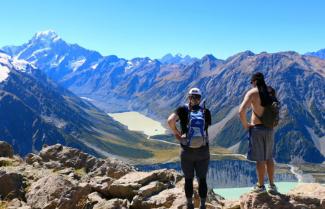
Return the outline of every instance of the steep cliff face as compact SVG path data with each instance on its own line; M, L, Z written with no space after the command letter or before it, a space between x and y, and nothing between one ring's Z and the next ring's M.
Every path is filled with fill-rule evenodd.
M212 160L210 162L207 180L210 188L244 187L248 187L254 185L257 181L256 170L255 163L247 161L237 160ZM180 162L172 162L174 163L169 163L149 165L136 165L137 169L144 171L148 171L165 168L170 169L174 169L181 172ZM290 172L289 166L279 165L277 170L275 176L276 181L297 181L295 175Z

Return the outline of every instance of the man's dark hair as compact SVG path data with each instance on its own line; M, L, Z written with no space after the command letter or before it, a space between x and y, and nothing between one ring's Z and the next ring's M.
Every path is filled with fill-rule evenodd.
M251 83L252 82L256 81L256 85L258 89L260 98L261 100L261 105L263 106L267 106L271 104L272 102L272 100L268 92L267 86L264 79L264 75L262 73L258 72L254 74L253 75L251 79Z

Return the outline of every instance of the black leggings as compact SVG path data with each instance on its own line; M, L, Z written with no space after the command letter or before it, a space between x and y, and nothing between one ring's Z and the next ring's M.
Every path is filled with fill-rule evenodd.
M207 196L207 185L206 178L200 178L198 179L199 187L199 194L200 198L206 198ZM193 194L193 178L185 178L185 193L187 198L192 198Z

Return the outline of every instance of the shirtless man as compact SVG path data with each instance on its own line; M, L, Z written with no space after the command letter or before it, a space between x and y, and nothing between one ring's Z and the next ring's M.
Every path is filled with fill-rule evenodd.
M274 165L273 156L274 136L273 129L265 127L262 122L259 118L262 116L265 106L269 105L272 101L270 96L268 92L268 88L265 83L263 74L258 72L252 75L251 81L252 87L246 94L243 101L240 106L239 110L240 118L243 127L249 131L250 138L248 155L248 159L256 162L256 167L258 179L258 182L252 191L257 192L266 192L266 189L264 185L264 178L266 170L269 178L269 183L268 192L275 193L277 192L277 188L274 183ZM251 117L250 122L247 123L246 112L249 107L253 108Z

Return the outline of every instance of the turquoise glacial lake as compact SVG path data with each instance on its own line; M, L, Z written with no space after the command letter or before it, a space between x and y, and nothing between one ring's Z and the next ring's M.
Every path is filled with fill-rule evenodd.
M235 200L240 198L240 196L251 191L253 187L241 187L237 188L216 188L215 187L214 192L220 195L226 199L227 200ZM280 193L285 194L289 191L294 188L298 185L298 182L277 182L276 184ZM266 183L266 189L268 185Z

